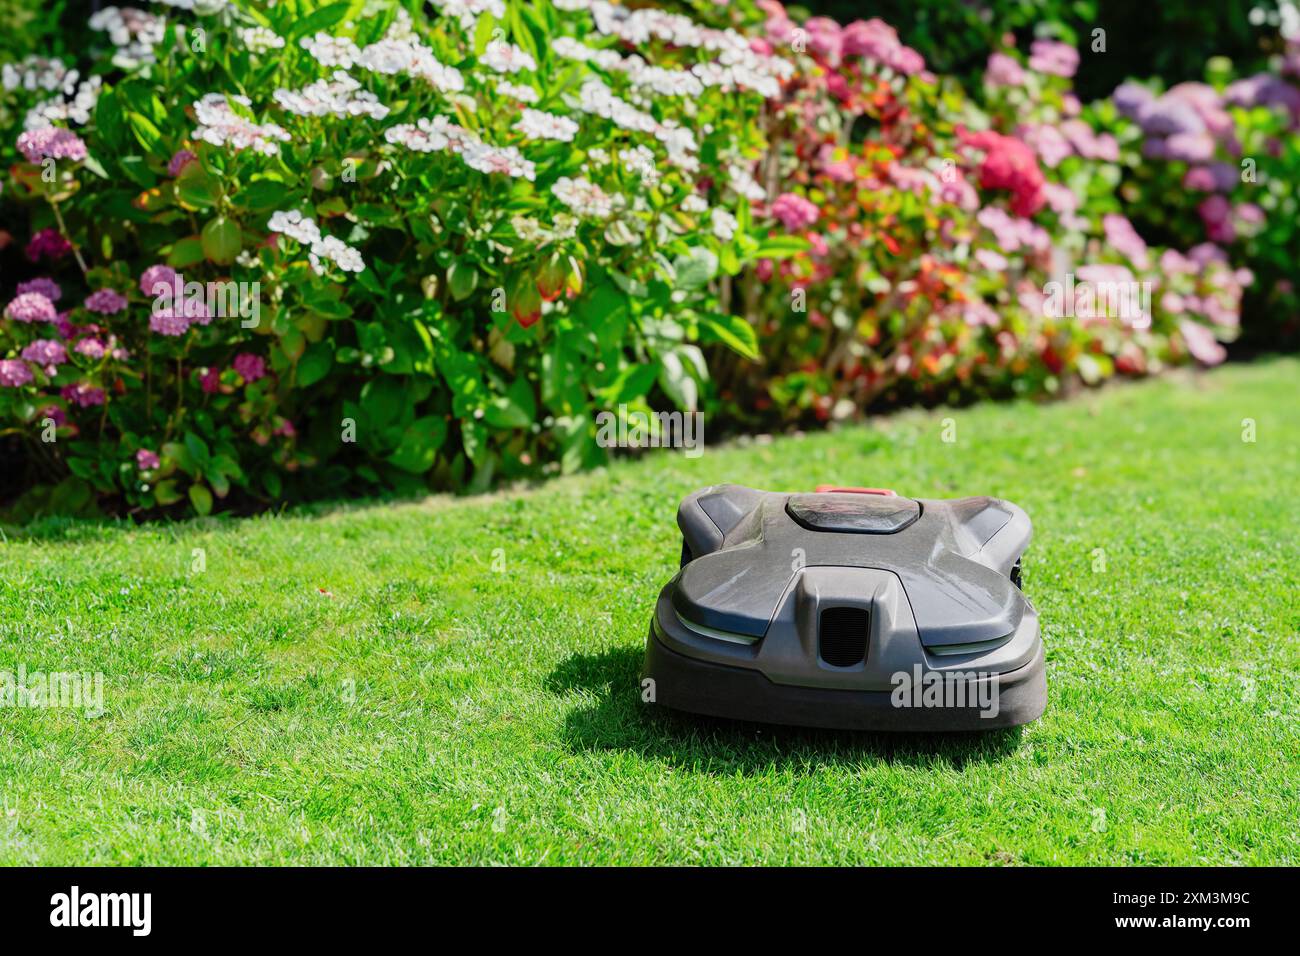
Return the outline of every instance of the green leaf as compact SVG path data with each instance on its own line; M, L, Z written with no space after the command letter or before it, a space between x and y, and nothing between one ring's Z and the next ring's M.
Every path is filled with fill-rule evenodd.
M386 458L390 463L403 470L415 474L421 474L429 470L433 465L447 434L447 423L444 417L437 416L426 416L416 420L406 427L396 452Z
M478 272L472 264L462 261L451 264L448 270L448 281L451 294L458 301L462 301L468 298L474 291L478 283Z
M189 487L188 496L196 512L204 516L210 514L213 506L213 495L204 485L196 483Z
M739 354L751 360L757 360L761 357L754 327L744 318L740 316L715 313L706 313L701 316L701 327L706 334L722 342Z
M184 445L189 454L194 467L186 470L196 472L202 471L208 466L211 456L208 446L201 437L193 432L187 432L184 437Z
M204 248L200 239L194 236L179 240L173 244L171 252L167 255L167 264L177 269L187 267L204 261L205 257Z
M711 250L705 247L693 247L688 254L676 257L673 264L677 279L676 288L691 291L703 288L717 274L719 263L718 256Z
M321 8L297 21L288 29L286 39L293 41L320 31L329 32L329 28L334 26L340 22L347 16L353 4L345 0Z
M159 155L164 152L162 133L152 121L143 115L134 111L127 114L128 123L137 140L147 153L154 155Z
M174 504L182 498L176 479L166 479L158 483L154 489L155 499L159 505L166 506Z
M192 209L208 208L217 204L221 195L220 184L216 178L207 173L200 162L189 162L176 181L176 195L182 204Z
M372 379L364 386L361 392L360 404L363 411L372 424L381 428L399 419L406 405L405 392L402 381L398 377L384 376Z
M810 245L806 239L794 236L772 236L760 241L753 254L757 258L783 259L810 249Z
M328 341L322 341L309 346L297 363L297 384L301 387L307 387L320 381L328 374L333 365L333 345Z
M226 265L233 262L242 248L242 237L240 228L237 222L224 216L217 216L206 224L201 233L202 248L207 259L217 264Z

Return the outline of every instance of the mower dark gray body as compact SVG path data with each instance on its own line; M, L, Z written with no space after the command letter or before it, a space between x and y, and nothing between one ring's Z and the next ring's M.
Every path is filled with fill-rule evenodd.
M998 499L913 500L889 494L845 492L795 494L764 492L736 485L718 485L688 495L677 512L683 543L682 568L659 595L647 647L645 675L653 681L644 697L669 707L717 716L809 726L885 730L978 730L1022 724L1039 717L1045 705L1044 657L1036 610L1019 589L1019 559L1031 537L1031 522L1019 507Z

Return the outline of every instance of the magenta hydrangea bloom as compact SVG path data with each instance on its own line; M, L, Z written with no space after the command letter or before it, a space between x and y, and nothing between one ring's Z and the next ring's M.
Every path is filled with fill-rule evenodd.
M152 311L150 318L150 329L155 333L166 336L179 336L183 334L189 329L190 321L184 316L170 309Z
M792 193L783 193L772 203L771 212L785 227L789 231L794 232L811 225L818 220L820 212L817 206L805 198Z
M19 387L30 383L33 378L30 368L22 361L15 359L0 360L0 386L9 387Z
M232 367L248 384L265 377L266 373L265 361L260 357L249 353L239 353L232 362Z
M55 127L46 127L27 131L19 135L17 142L17 148L30 163L37 163L46 158L68 159L78 163L87 157L86 146L79 136L69 130Z
M57 303L63 294L61 288L53 279L46 277L39 277L18 284L16 291L18 295L34 292L43 295L53 303Z
M38 418L42 420L47 418L52 420L56 427L64 427L67 423L67 419L65 411L59 405L50 405L40 411Z
M61 397L82 407L86 407L104 405L106 398L106 393L102 388L96 387L84 382L65 386L60 390Z
M144 270L139 279L139 287L142 293L148 296L154 296L160 293L154 290L159 284L169 288L173 287L177 276L176 271L169 266L162 264L156 264Z
M127 308L128 302L124 296L112 289L101 289L91 294L85 301L85 308L90 311L105 315L111 315L119 313Z
M136 456L137 467L142 471L157 469L160 465L160 460L157 454L151 450L142 448L137 451Z
M57 318L57 312L52 302L45 296L36 292L29 292L18 295L5 307L4 316L13 321L28 323L37 322L54 322Z
M54 228L46 228L34 234L26 247L25 254L30 261L34 262L47 257L52 260L58 260L72 251L72 245Z
M221 370L215 367L210 367L203 372L200 378L200 386L202 391L207 394L214 394L218 392L220 387L220 378Z
M197 159L197 156L192 152L185 149L181 149L174 154L169 161L167 169L169 175L174 178L180 174L189 163Z
M67 362L67 352L65 347L61 342L44 339L37 339L27 345L21 353L23 359L47 368L57 366Z

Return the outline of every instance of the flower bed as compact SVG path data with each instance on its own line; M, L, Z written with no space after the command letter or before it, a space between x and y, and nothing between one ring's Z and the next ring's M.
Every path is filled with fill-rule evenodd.
M740 424L847 418L886 402L1053 390L1070 381L1147 373L1190 358L1213 364L1237 329L1241 288L1251 277L1203 241L1180 250L1142 241L1116 191L1138 139L1109 102L1084 108L1069 91L1078 53L1047 41L991 56L981 108L879 22L792 21L776 2L711 9L717 23L586 0L451 0L349 20L350 5L288 0L264 11L238 3L177 1L143 11L107 7L90 20L98 44L81 67L35 57L5 67L6 108L24 124L5 139L26 278L1 292L0 421L20 445L26 495L16 515L48 507L211 510L223 499L249 506L338 491L470 487L602 462L595 417L602 409L703 408Z

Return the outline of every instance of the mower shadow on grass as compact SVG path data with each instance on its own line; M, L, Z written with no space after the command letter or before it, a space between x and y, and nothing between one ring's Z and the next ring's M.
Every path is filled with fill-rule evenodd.
M544 681L545 690L561 698L580 693L595 703L575 707L566 715L562 741L574 752L618 750L712 774L764 773L786 764L808 769L824 766L850 766L880 762L921 767L963 768L966 764L996 763L1012 755L1021 743L1022 727L979 733L920 734L885 734L776 726L686 714L644 704L640 701L640 673L644 652L641 647L622 647L595 654L575 653L559 663Z

